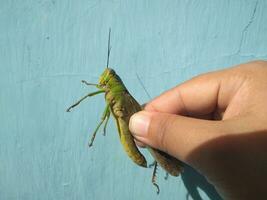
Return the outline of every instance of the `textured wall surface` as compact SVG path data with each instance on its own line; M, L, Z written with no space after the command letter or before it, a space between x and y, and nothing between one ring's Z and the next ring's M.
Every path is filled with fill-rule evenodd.
M202 176L190 169L181 177L176 178L170 177L168 181L164 180L164 173L161 169L158 174L158 181L162 192L157 196L154 188L150 182L152 169L143 169L133 164L123 151L114 123L109 123L107 136L98 135L93 148L89 149L87 145L90 135L100 118L104 108L104 101L102 95L89 99L70 113L65 112L66 108L80 97L94 89L80 84L81 79L96 83L106 64L108 28L112 28L110 65L118 72L128 88L138 101L143 102L149 100L136 75L138 74L150 95L154 97L169 88L198 74L213 70L225 68L229 66L255 59L267 59L267 1L241 0L230 1L226 0L188 1L168 0L164 1L156 0L36 0L13 1L0 0L0 159L0 200L7 200L68 200L77 199L81 200L108 199L124 200L149 199L177 200L188 199L220 199L213 189Z

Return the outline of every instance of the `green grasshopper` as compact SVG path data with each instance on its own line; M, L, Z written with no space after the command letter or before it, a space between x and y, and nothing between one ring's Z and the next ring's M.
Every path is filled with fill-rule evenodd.
M68 108L67 111L68 112L79 104L85 99L98 94L105 93L106 107L103 114L100 122L93 133L92 137L89 143L89 147L91 147L98 131L102 124L104 123L104 127L103 131L105 136L107 124L110 117L110 113L112 114L116 122L120 140L126 152L133 162L142 167L147 167L147 162L145 158L138 149L134 141L134 139L129 129L129 121L131 116L135 113L142 110L142 106L133 98L123 83L121 79L114 70L108 67L109 61L110 49L111 51L110 42L110 34L111 30L109 30L108 48L107 67L102 74L99 79L98 84L89 83L83 80L82 79L82 83L91 86L95 86L98 90L94 92L90 93L83 97L77 102ZM163 152L153 148L147 147L149 151L155 160L154 165L154 169L152 177L152 183L157 187L157 193L159 193L159 187L156 183L156 177L157 163L168 173L174 176L178 176L182 169L181 162L175 158L170 156Z

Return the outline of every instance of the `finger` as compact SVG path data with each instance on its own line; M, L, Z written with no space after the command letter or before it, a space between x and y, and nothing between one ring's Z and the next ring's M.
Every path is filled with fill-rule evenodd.
M134 139L134 140L136 144L137 145L142 148L145 148L147 146L145 144L136 139Z
M208 141L214 139L223 135L227 132L225 124L227 122L220 121L203 120L175 115L166 113L152 112L142 111L135 114L131 117L129 127L135 138L139 141L155 148L157 148L171 155L176 157L185 162L188 155L195 149L199 146Z
M165 92L151 101L146 105L145 110L151 111L155 111L169 113L185 115L206 115L212 112L216 108L221 79L219 75L221 72L213 72L205 75L201 75L192 79Z

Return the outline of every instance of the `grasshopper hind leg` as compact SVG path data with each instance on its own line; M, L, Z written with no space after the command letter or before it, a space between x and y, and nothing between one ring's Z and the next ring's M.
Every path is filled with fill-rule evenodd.
M157 191L157 194L159 194L160 190L158 184L156 183L156 179L157 167L158 163L156 161L152 164L154 164L154 168L151 181L152 181L152 184L156 187Z
M149 163L148 167L151 168L156 165L156 161L154 160L150 165Z

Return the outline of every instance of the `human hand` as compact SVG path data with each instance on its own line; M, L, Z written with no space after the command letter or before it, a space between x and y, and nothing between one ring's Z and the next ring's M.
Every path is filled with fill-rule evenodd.
M231 68L198 76L174 88L167 91L147 104L144 110L133 115L130 121L130 129L139 145L145 144L166 152L193 167L201 173L215 186L217 190L224 199L262 199L267 197L267 186L266 182L267 178L267 62L263 61L255 61Z

